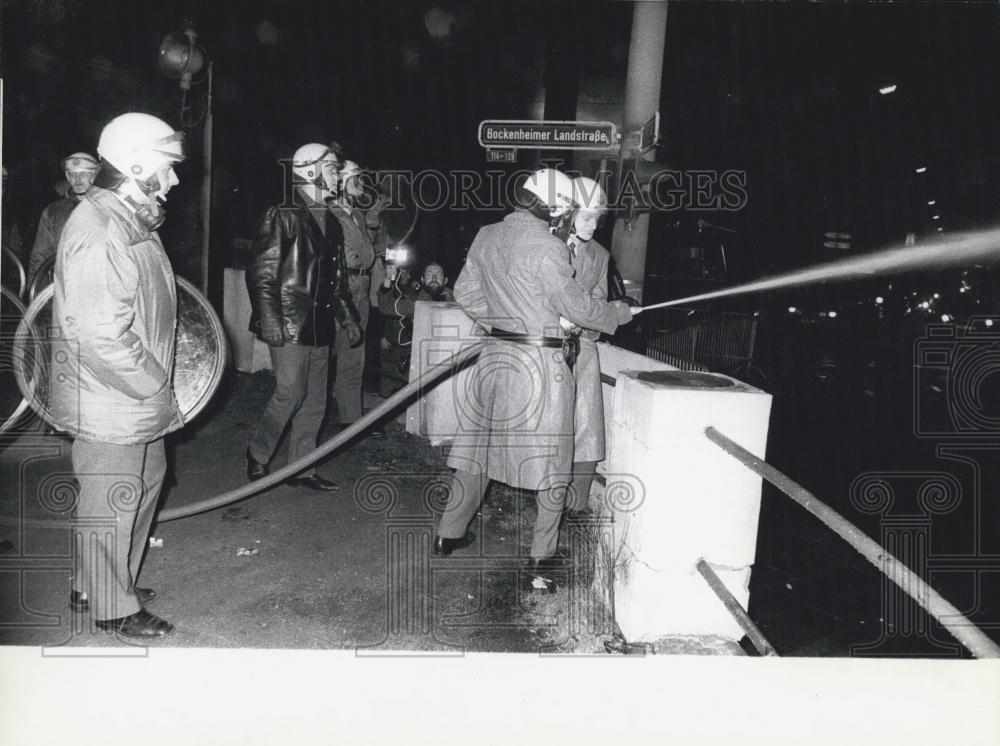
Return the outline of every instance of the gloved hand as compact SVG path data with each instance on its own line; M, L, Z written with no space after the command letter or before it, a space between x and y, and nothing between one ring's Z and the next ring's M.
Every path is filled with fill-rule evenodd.
M618 317L618 324L621 325L630 322L634 315L630 306L621 301L612 301L611 304L616 310Z
M559 319L559 323L564 332L569 333L579 332L582 329L564 317L560 316Z
M352 320L342 329L348 334L348 336L350 343L350 348L355 348L361 345L363 341L363 331L357 323Z
M285 341L285 337L282 322L272 318L261 319L260 325L261 333L261 337L266 344L273 347L279 347L284 345Z

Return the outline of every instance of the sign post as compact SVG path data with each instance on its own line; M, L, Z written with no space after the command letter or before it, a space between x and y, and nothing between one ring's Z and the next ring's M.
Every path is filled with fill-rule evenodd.
M640 141L638 149L640 153L645 153L656 148L660 141L660 115L658 111L651 118L644 123L640 131Z

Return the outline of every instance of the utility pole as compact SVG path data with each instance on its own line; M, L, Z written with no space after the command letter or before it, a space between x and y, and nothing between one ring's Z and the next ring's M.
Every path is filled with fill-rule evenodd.
M638 0L634 3L622 127L622 158L634 156L639 144L639 131L643 124L656 114L659 108L667 19L667 0ZM637 285L640 304L642 300L642 286L644 281L649 224L649 213L634 215L627 227L624 218L617 219L614 228L611 253L624 280ZM646 160L655 160L655 151L638 156Z

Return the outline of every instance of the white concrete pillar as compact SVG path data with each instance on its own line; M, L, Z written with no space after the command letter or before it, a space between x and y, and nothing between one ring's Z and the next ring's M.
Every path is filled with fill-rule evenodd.
M437 366L465 345L477 341L476 324L462 309L458 303L420 301L415 304L414 322L409 377L411 382L425 372ZM434 446L454 439L460 428L459 414L469 398L465 389L471 370L467 368L457 374L444 376L427 389L407 410L406 432L428 438Z
M744 633L695 569L698 558L704 558L745 608L749 600L749 576L755 553L762 480L712 443L702 433L711 425L763 459L765 453L771 395L733 379L717 374L675 371L647 373L623 372L618 378L610 432L605 499L614 518L613 537L602 549L598 568L614 567L615 618L628 641L652 641L672 635L719 635L737 641ZM607 573L598 571L598 583L607 583ZM596 589L606 596L606 587Z
M253 335L248 329L251 313L251 309L244 271L240 269L226 268L224 274L223 323L228 339L232 358L230 362L238 371L253 372L271 367L270 358L267 346Z

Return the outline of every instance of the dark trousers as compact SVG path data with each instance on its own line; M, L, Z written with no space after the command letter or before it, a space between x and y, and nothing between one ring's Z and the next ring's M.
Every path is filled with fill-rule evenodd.
M353 349L347 334L338 328L334 344L334 353L336 357L336 378L333 388L338 410L338 422L348 424L353 423L363 415L362 394L366 347L363 342ZM352 297L360 315L360 325L362 330L366 330L368 324L370 308L369 299L370 277L350 274L349 281Z
M596 472L597 462L592 460L587 462L573 462L572 479L567 497L567 508L571 510L582 510L588 507L591 488Z
M473 473L456 469L450 483L449 499L438 528L438 534L444 538L459 538L464 536L470 522L479 508L490 480L480 472ZM566 486L536 491L537 513L530 554L533 559L545 559L556 554L560 521L566 497Z
M116 619L138 612L142 607L134 593L134 585L137 578L166 470L164 442L160 439L147 444L121 445L75 440L72 447L73 468L81 487L74 520L74 590L88 594L94 619Z
M295 461L315 450L326 407L329 346L316 347L286 343L283 347L269 347L276 382L274 391L265 408L249 446L250 452L254 459L267 464L271 459L290 420L289 463ZM300 476L306 476L315 472L311 467Z

